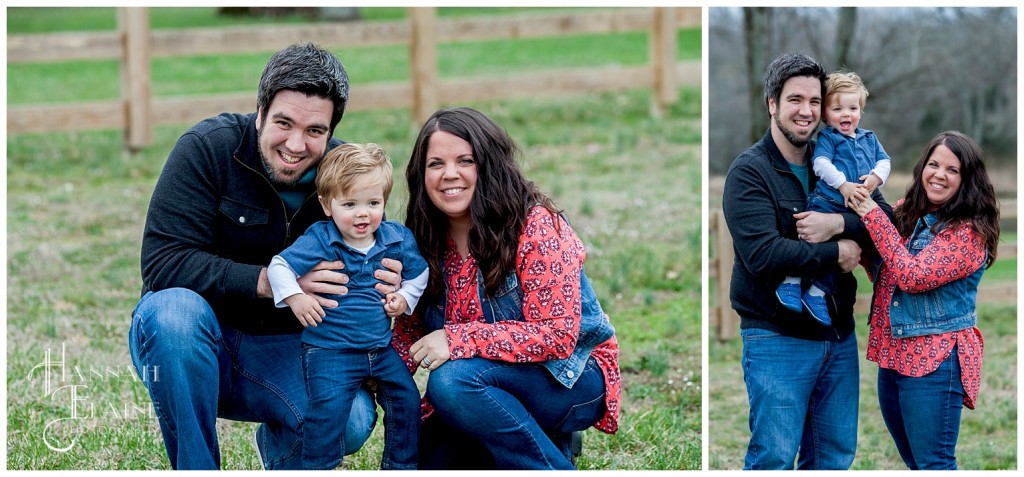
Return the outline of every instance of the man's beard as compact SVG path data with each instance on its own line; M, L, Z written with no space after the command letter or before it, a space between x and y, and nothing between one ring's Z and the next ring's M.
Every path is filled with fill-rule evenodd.
M278 186L291 187L299 180L301 176L295 176L282 180L274 171L267 161L261 149L260 154L262 164L267 177L274 186Z
M773 116L773 120L780 131L792 145L799 148L807 145L812 134L808 134L807 138L803 139L799 137L791 130L783 126L777 118Z
M257 129L257 147L260 157L261 163L264 169L266 176L274 186L290 187L296 184L305 173L296 175L293 177L280 178L271 166L262 149L262 131Z

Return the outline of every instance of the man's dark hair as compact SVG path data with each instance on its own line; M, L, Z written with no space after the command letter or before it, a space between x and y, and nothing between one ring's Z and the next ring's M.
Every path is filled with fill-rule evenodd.
M816 77L820 80L822 96L826 91L827 72L821 64L807 55L795 53L786 53L775 59L766 69L764 76L764 100L767 109L770 100L774 99L778 105L783 87L787 80L793 77L804 76ZM824 108L824 101L821 106Z
M347 74L340 60L333 54L311 43L304 43L290 46L274 54L267 63L262 73L258 89L257 106L262 118L266 119L270 104L280 90L294 90L310 96L314 96L329 100L333 103L333 112L330 126L332 135L336 126L342 118L349 96L349 83Z

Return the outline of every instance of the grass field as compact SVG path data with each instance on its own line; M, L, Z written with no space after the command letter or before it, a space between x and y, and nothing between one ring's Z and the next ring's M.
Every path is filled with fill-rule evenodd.
M1017 327L1017 309L1015 300L1009 299L994 303L978 303L979 326L984 336L985 352L982 374L983 378L977 410L963 410L957 452L959 468L968 470L1017 469ZM750 434L748 420L749 407L740 362L742 343L740 337L724 342L714 339L716 331L712 326L708 346L708 468L712 470L741 469ZM860 402L857 452L852 468L861 470L880 469L906 469L895 448L880 415L876 392L877 364L866 360L867 316L860 313L857 318L857 334L860 359ZM993 266L986 270L980 286L1016 284L1018 276L1018 258L998 257ZM989 173L1000 201L1005 204L1016 204L1016 169L990 169ZM1018 243L1016 214L1003 214L1000 243ZM710 178L709 208L721 208L722 177ZM858 282L860 295L870 295L872 286L859 266L854 272ZM902 195L905 185L884 192L888 201L894 204ZM1015 160L1000 158L998 164L1015 164ZM719 285L713 281L708 284L709 292Z
M1017 469L1017 313L1014 305L981 305L978 310L979 320L978 326L984 334L985 348L983 378L978 405L975 410L963 409L957 452L958 466L965 470ZM713 339L709 344L709 430L708 434L709 468L714 470L741 469L750 434L747 418L749 410L740 361L742 341L738 338L723 343ZM906 470L881 417L876 392L877 363L865 360L867 336L866 316L858 317L857 335L860 359L860 399L857 453L851 469L860 470Z
M958 466L966 470L1017 469L1017 354L1017 308L1015 302L1004 303L978 303L978 326L984 337L985 351L980 395L976 410L963 409L957 450ZM708 468L712 470L741 469L750 433L748 422L749 407L741 366L742 340L738 337L724 342L710 337L708 361ZM882 420L877 399L876 383L878 364L866 360L867 332L867 314L858 314L856 328L860 360L860 401L858 421L858 446L852 470L901 470L906 469ZM985 272L980 286L1017 282L1017 258L1003 258L998 260ZM871 294L871 286L862 268L853 271L858 280L859 294ZM1001 242L1016 243L1016 230L1002 230Z
M123 152L121 131L19 135L7 137L7 189L7 468L12 469L167 469L168 463L147 392L132 371L126 338L131 312L140 294L139 251L146 208L159 171L174 141L189 125L157 128L154 144L133 155ZM491 116L519 141L524 150L524 171L566 210L588 250L587 269L619 335L624 386L623 415L617 435L586 431L581 469L699 469L701 461L701 347L700 290L701 90L683 87L680 100L659 120L649 116L650 92L639 90L624 93L471 104ZM629 34L571 40L552 48L554 40L454 45L440 49L444 74L468 76L495 68L543 68L565 56L577 64L644 63L647 43ZM75 62L57 65L9 65L8 94L10 104L116 98L118 76L110 62ZM196 57L155 61L153 90L159 95L194 94L218 91L254 91L266 55L241 55L222 58ZM336 134L347 141L374 141L389 151L398 172L404 170L414 137L406 110L347 113ZM407 67L387 59L402 53L375 49L340 51L354 83L400 79ZM250 439L256 425L222 420L218 423L224 469L258 469ZM61 10L8 9L8 31L48 30ZM378 425L368 445L344 463L347 469L375 469L379 462L383 433ZM161 9L150 14L154 25L178 25L186 18L211 9ZM700 30L680 32L680 59L700 58ZM406 193L404 181L398 179L388 207L389 218L403 219Z

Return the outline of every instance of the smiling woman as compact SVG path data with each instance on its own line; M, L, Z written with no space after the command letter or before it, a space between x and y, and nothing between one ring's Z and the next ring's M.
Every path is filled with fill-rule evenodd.
M878 363L878 398L883 419L905 464L911 469L957 469L956 447L959 435L962 408L976 409L980 389L984 341L977 325L976 300L978 285L986 268L994 264L999 236L999 214L993 189L983 161L981 148L969 137L956 131L941 132L927 145L914 170L914 179L904 200L897 203L895 225L879 211L875 203L868 199L854 207L867 227L883 261L877 276L871 311L867 359Z
M467 230L470 225L470 205L474 196L478 172L478 167L474 159L472 144L463 139L442 129L432 135L428 146L426 170L423 180L427 195L433 204L448 217L450 227L455 227ZM468 254L468 243L457 244L463 256ZM459 238L467 238L468 234L458 233Z
M430 408L421 433L420 469L573 469L579 452L577 433L592 426L610 435L618 430L621 382L617 340L584 271L585 248L553 201L522 175L517 164L519 147L495 122L475 109L460 107L436 111L422 126L405 173L410 193L406 221L432 271L417 315L396 325L395 345L412 369L417 365L430 370L425 399Z
M960 159L944 144L938 144L932 153L921 174L920 181L926 185L925 190L931 210L937 210L950 201L959 191L961 180L960 170L961 166Z

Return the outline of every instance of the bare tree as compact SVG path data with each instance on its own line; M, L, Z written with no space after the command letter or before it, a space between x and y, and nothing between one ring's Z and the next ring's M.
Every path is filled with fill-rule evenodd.
M744 9L744 34L746 46L746 59L747 69L749 73L747 77L750 94L750 109L752 113L749 136L753 142L759 139L768 127L769 122L762 94L756 94L763 90L762 76L773 56L771 38L774 9L762 7Z
M858 72L871 92L860 124L878 134L898 170L910 169L923 144L941 130L956 129L971 135L983 145L989 158L998 161L1002 155L1015 162L1017 117L1016 8L712 8L709 14L709 148L711 173L723 173L734 156L762 136L768 125L763 101L761 81L766 64L782 52L802 52L821 60L828 70L845 69Z
M857 9L853 7L844 7L839 9L838 27L836 29L835 47L836 53L834 64L838 67L843 68L848 62L848 58L852 44L857 18Z

